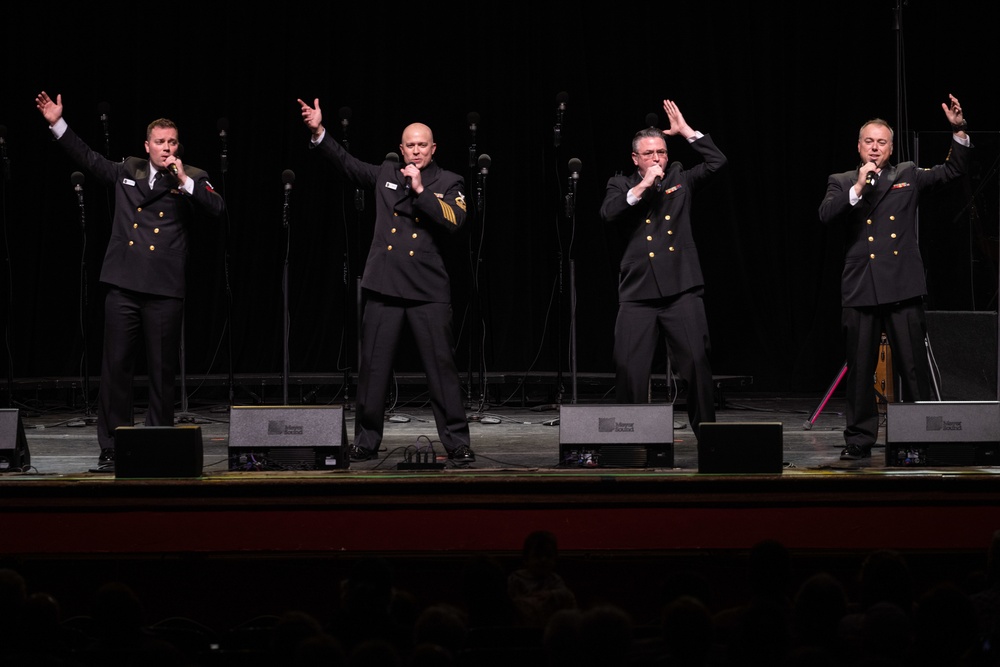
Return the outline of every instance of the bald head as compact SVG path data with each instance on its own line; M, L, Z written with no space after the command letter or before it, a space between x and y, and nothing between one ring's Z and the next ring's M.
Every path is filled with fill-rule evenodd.
M433 144L433 134L431 128L425 124L416 122L405 127L402 134L402 141L404 146L408 140L408 137L416 133L425 138L429 143Z
M423 123L412 123L404 129L400 146L401 156L404 162L411 162L421 169L427 166L432 160L436 147L431 129Z

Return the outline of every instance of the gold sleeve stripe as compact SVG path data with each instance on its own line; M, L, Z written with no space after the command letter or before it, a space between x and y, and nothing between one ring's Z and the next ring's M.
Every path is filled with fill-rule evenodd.
M438 200L441 206L443 215L447 221L454 225L457 225L457 222L455 212L451 206L442 200Z

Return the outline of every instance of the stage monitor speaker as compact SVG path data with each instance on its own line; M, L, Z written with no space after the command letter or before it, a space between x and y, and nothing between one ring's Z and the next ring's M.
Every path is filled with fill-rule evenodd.
M998 371L997 313L982 311L926 311L926 319L928 340L939 376L940 401L998 401L997 381Z
M669 404L612 404L608 405L564 405L560 406L559 431L559 466L594 468L621 467L647 468L673 467L673 406Z
M780 474L783 469L783 435L781 422L701 422L697 446L698 458L698 472L711 474L754 473Z
M931 402L891 403L887 405L885 461L886 466L905 467L950 466L987 466L1000 465L1000 403L993 401L968 401L964 402Z
M229 436L229 469L249 471L276 470L319 470L342 469L350 467L345 418L343 406L282 406L233 406L230 411Z
M21 472L27 470L30 466L30 454L19 409L0 409L0 472Z
M202 433L199 425L178 425L174 426L123 426L115 429L115 478L180 478L201 477L204 459Z

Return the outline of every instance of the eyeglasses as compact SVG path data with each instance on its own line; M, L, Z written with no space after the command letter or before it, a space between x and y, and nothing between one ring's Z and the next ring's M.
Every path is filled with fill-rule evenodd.
M641 157L646 158L652 158L655 154L655 156L666 157L668 152L664 149L661 150L655 150L657 151L649 150L645 151L637 154Z

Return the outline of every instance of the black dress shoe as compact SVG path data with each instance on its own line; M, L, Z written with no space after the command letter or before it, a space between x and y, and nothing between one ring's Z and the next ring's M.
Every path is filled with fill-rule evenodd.
M378 455L377 452L352 444L349 448L349 457L351 462L361 462L376 459Z
M91 469L88 471L95 473L111 473L115 472L115 451L113 447L102 448L97 467Z
M454 463L458 465L462 465L474 462L476 460L475 455L471 448L465 445L462 445L453 450L448 452L448 458Z
M849 461L858 460L871 457L871 446L861 446L852 444L845 447L841 453L840 459Z

